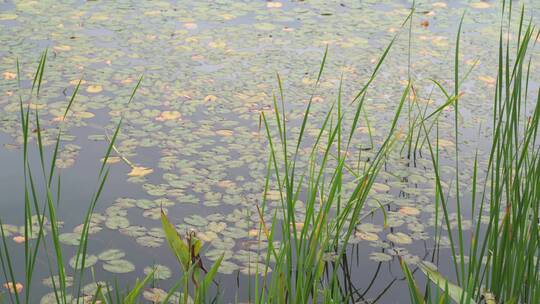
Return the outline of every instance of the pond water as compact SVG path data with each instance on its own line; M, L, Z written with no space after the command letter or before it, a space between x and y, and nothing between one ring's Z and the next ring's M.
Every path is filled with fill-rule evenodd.
M168 267L177 279L177 266L160 229L159 212L162 205L180 230L196 229L205 241L205 259L214 260L225 250L225 261L220 269L221 295L223 302L247 301L248 266L259 262L253 236L248 233L258 225L257 205L261 204L268 156L265 132L258 130L261 111L272 117L272 95L277 89L276 71L283 80L287 118L293 129L291 137L298 133L302 115L313 88L325 47L328 46L328 57L321 83L316 91L307 136L314 137L337 94L340 78L343 77L343 101L351 101L370 76L375 64L394 35L400 33L369 92L365 107L370 127L362 120L352 144L357 151L370 146L370 131L376 148L382 144L410 72L423 103L430 97L436 106L445 101L429 79L437 79L452 91L454 41L460 17L466 9L462 42L462 74L479 60L460 90L465 94L460 102L460 162L463 193L470 193L474 152L480 148L480 163L484 165L490 127L501 8L496 1L419 1L413 18L410 71L408 26L400 27L410 11L410 1L134 1L22 1L0 0L0 161L0 215L14 238L23 223L23 186L20 125L15 62L20 61L24 87L28 92L39 56L46 47L49 53L39 100L33 100L33 108L39 109L45 143L51 151L60 123L65 133L58 164L62 178L62 197L58 215L64 221L62 231L66 257L74 256L77 233L95 187L100 163L120 114L125 116L106 187L96 209L88 253L97 256L108 249L118 249L122 267L103 258L93 264L98 281L117 277L122 285L144 275L145 268L157 263ZM365 207L365 214L383 204L387 211L387 228L380 211L364 218L358 233L348 253L352 287L358 290L355 300L403 303L408 292L396 255L405 255L410 262L432 259L434 220L434 175L427 150L412 164L399 144L387 161ZM441 153L445 187L453 187L453 115L449 111L440 118ZM79 78L84 81L66 122L59 121ZM525 2L533 21L539 21L540 2L531 0ZM279 198L272 187L265 216L271 216ZM145 76L131 105L125 107L139 76ZM440 270L447 273L449 252L442 248ZM40 280L48 277L45 259L39 261ZM36 283L36 293L50 293L49 285ZM156 287L167 289L173 282L166 276ZM346 102L346 117L353 117L355 107ZM22 244L9 243L12 252L23 252ZM374 154L373 149L362 153L362 164ZM355 185L350 176L345 191ZM21 255L13 262L24 265ZM533 70L540 63L532 59ZM404 117L399 125L408 126Z

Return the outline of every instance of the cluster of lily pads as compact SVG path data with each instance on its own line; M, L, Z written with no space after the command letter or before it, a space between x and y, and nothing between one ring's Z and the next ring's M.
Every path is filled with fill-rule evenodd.
M90 219L88 234L99 239L105 229L114 232L103 237L129 237L142 248L164 248L165 238L159 222L161 209L171 218L180 233L193 230L206 243L204 257L215 262L224 251L221 274L249 273L263 262L260 253L268 245L258 230L260 218L256 208L262 200L268 155L267 140L260 128L260 114L274 115L271 103L276 70L287 76L284 86L291 136L298 135L302 115L309 96L305 94L316 81L314 65L320 59L322 47L329 44L331 52L326 73L312 99L312 119L307 124L305 141L313 141L317 135L321 119L334 99L342 73L344 98L354 96L358 83L363 83L382 47L398 32L403 32L387 62L366 99L365 114L349 152L359 157L344 174L343 193L350 193L358 182L357 175L373 157L375 148L383 143L393 107L406 78L407 65L403 65L408 44L399 22L411 9L402 3L381 4L377 1L345 2L340 6L320 1L281 2L233 1L182 3L163 1L151 3L88 3L80 4L16 2L0 13L0 29L6 43L0 45L0 85L1 129L13 137L4 147L21 150L23 135L20 128L15 61L20 58L22 75L30 75L34 67L28 61L45 41L53 54L47 62L46 81L39 98L30 104L31 111L40 110L42 145L52 147L61 127L63 144L56 166L62 170L80 170L77 161L89 143L107 144L119 119L123 116L124 122L109 162L115 170L126 172L126 181L140 186L142 197L132 197L127 193L115 200L100 203ZM418 155L414 167L401 149L390 154L367 202L362 221L350 242L373 246L369 258L377 262L391 261L402 255L412 264L423 259L412 251L420 244L433 238L432 231L443 211L434 209L435 177L430 158ZM492 112L488 105L491 92L479 90L477 84L494 86L490 65L497 59L483 47L497 38L498 33L493 26L497 6L483 2L457 1L451 5L469 8L476 22L466 29L479 36L467 41L468 53L463 59L467 67L476 65L470 84L464 87L460 124L463 128L460 180L467 181L473 174L476 144L469 140L492 131L487 125L479 131L474 128ZM443 1L419 1L413 27L412 63L416 71L418 100L428 105L445 100L429 79L447 73L449 37L459 14ZM91 248L85 264L114 273L127 273L137 269L119 248L112 251ZM440 165L445 189L452 186L455 168L450 165L453 157L452 118L445 111L438 121L440 153L449 162ZM78 245L84 225L74 222L64 224L60 240L65 246ZM281 198L278 189L267 191L268 208L262 218L272 218ZM145 76L135 101L126 108L124 100L143 71ZM67 102L82 75L81 90L66 119L61 119ZM24 226L2 224L9 237L17 242L24 233ZM295 210L299 226L306 215L301 196ZM309 151L300 151L299 167L307 168ZM349 127L353 113L346 107L344 126ZM450 212L451 228L457 227L457 213ZM481 146L477 160L484 164L487 156ZM103 155L91 152L97 165ZM472 185L462 184L463 191L471 191ZM439 243L448 246L449 240L443 236ZM465 220L463 229L472 225ZM406 128L407 120L399 122ZM137 30L123 30L128 26Z

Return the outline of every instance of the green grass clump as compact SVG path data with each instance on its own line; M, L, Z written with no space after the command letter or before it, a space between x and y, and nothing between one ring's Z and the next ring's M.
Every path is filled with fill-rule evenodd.
M371 188L383 163L399 136L395 132L400 115L410 88L410 84L405 88L393 118L388 136L365 170L356 176L356 186L347 197L342 190L344 173L348 168L346 161L352 139L356 131L365 100L367 88L376 76L377 69L353 101L356 105L355 114L349 130L344 131L341 94L341 84L336 103L328 112L316 137L310 148L308 167L307 172L298 173L297 164L306 124L310 115L311 99L307 106L298 137L291 144L288 138L283 95L278 74L281 109L278 105L278 98L274 96L274 113L278 131L278 140L273 139L266 116L262 113L262 118L269 141L270 150L269 169L267 177L263 204L259 210L261 229L268 241L265 269L256 269L256 274L263 274L263 287L255 287L254 302L259 303L304 303L321 301L326 302L347 302L351 300L351 294L346 293L340 286L338 271L331 271L327 277L323 279L323 273L331 264L335 270L340 267L351 236L357 224ZM275 213L273 219L264 219L263 215L271 174L275 179L277 188L280 194L280 209L282 221L278 221ZM306 214L299 224L296 215L296 203L301 195L305 203ZM318 82L324 67L326 57L325 53L317 81ZM380 60L378 66L382 63L391 46L390 44ZM268 276L269 266L273 267L272 275ZM279 240L279 245L275 246L273 240ZM330 123L334 114L336 122ZM279 150L282 154L280 159L277 154ZM336 161L332 166L329 161ZM276 231L281 231L278 238Z
M478 168L478 162L475 158L470 209L474 230L467 245L464 240L462 225L464 218L460 211L466 206L459 198L464 196L457 181L455 190L458 226L456 233L449 233L456 284L451 283L448 279L426 265L419 265L429 279L443 291L432 290L428 281L425 295L421 294L406 264L402 263L411 291L411 303L447 302L451 299L460 303L540 303L540 242L539 225L540 187L540 150L537 142L540 113L540 91L536 92L537 96L532 102L532 108L527 109L531 70L531 60L528 52L539 33L531 23L526 24L524 20L524 9L521 10L515 47L510 41L510 28L506 34L501 23L499 45L497 79L493 104L492 140L487 168ZM438 200L443 209L445 223L451 232L447 203L442 192L437 153L433 149L424 123L422 123L435 168ZM455 91L452 97L445 92L457 118L459 96L459 30L456 44ZM507 17L509 29L512 23L512 4L503 3L502 20ZM456 181L459 175L457 121L455 138L456 144ZM478 173L486 171L485 183L479 184ZM481 217L486 213L490 216L487 225L481 224Z
M91 217L102 192L109 174L109 168L107 162L120 129L123 118L119 121L102 161L98 174L95 193L90 199L88 208L83 219L83 226L75 260L73 288L69 288L66 282L66 268L67 262L64 256L59 236L59 219L56 212L60 204L61 177L55 171L62 131L60 125L50 160L46 160L46 154L43 142L38 109L32 110L31 104L33 100L38 100L44 74L47 55L46 50L41 57L33 79L28 104L23 103L23 93L21 87L20 68L17 62L21 127L23 144L24 200L24 271L21 279L18 275L19 271L15 272L12 260L13 253L9 250L7 243L7 237L0 218L0 230L2 242L2 249L0 253L0 262L3 274L7 283L12 286L12 292L8 292L6 297L12 303L34 303L38 300L33 292L34 275L38 258L45 254L49 274L58 278L51 281L56 303L95 303L100 300L109 303L134 303L145 285L151 278L152 272L142 281L136 282L133 288L112 292L112 288L108 285L97 284L95 296L83 296L82 289L88 274L85 269L88 246L88 240ZM39 163L38 172L34 171L29 156L30 144L33 139L34 132ZM66 106L62 121L66 119L76 98L81 82L79 82ZM142 77L135 87L129 99L127 106L131 103L140 84ZM15 292L13 287L18 285L23 287L24 293ZM44 191L38 191L39 187L44 187Z

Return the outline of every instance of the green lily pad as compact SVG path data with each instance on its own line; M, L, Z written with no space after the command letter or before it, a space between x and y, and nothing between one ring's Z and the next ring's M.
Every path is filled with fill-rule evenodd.
M91 267L92 266L96 264L98 260L97 256L93 255L88 255L87 253L87 255L84 262L85 264L85 268ZM75 269L77 267L75 267L76 265L79 270L82 264L82 257L79 257L78 262L77 260L77 256L75 256L70 259L69 264L71 267ZM77 266L76 264L77 261Z
M172 275L171 270L166 266L158 264L144 268L144 273L147 275L153 271L154 271L153 278L159 280L164 280L169 279Z
M122 251L117 249L111 249L107 250L98 255L98 259L102 261L106 261L117 260L122 258L125 256L125 252Z
M151 236L141 236L143 237L138 237L136 240L137 243L145 247L152 247L150 248L160 247L163 243L164 240L161 238L159 238Z
M121 228L125 228L129 226L129 221L127 218L118 216L111 216L110 218L109 216L105 222L106 227L110 229L116 230Z
M126 260L120 259L108 261L107 262L103 264L103 269L109 272L113 273L122 274L131 272L135 270L135 265L132 263Z
M413 243L412 242L412 238L409 236L401 232L397 232L395 233L391 233L387 235L387 238L388 240L397 244L404 245Z
M98 288L98 286L101 286L102 290L107 290L104 288L108 288L108 290L113 290L113 286L110 286L110 283L107 287L107 283L106 283L102 281L97 281L99 282L93 282L83 286L82 290L83 294L87 295L88 296L94 296Z
M374 261L379 262L387 262L392 260L392 256L389 255L381 252L374 252L370 254L369 258Z
M74 246L79 245L81 237L81 234L77 233L63 233L59 235L59 241L64 244Z
M57 298L57 296L55 292L51 292L42 297L40 301L40 304L56 304L58 303ZM70 294L66 295L66 300L69 302L71 302L72 298L73 298Z
M60 285L59 275L55 275L54 276L43 279L42 283L46 286L50 288L53 288L53 286L57 286L56 287L57 289ZM73 277L71 276L66 276L65 279L65 286L68 287L72 286L73 282ZM53 285L53 281L54 281L54 285Z

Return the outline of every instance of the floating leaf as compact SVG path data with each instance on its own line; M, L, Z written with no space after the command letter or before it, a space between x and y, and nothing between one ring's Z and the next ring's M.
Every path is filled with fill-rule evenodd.
M145 299L153 303L162 303L162 301L166 298L168 293L162 289L156 288L151 288L144 291L143 294L144 299Z
M81 234L77 233L62 233L64 234L60 234L59 237L60 242L61 242L67 245L71 245L76 246L74 245L79 245L81 237Z
M281 193L279 191L275 190L269 190L268 192L267 190L266 197L269 201L270 200L276 201L281 199Z
M136 167L132 167L132 169L128 174L128 176L137 177L143 177L153 172L153 169L140 166L134 166Z
M103 89L101 85L89 85L86 90L89 93L98 93L102 91Z
M444 2L436 2L431 5L435 8L446 8L449 6Z
M18 16L16 14L12 13L2 13L4 14L0 14L0 21L4 21L13 20L17 19Z
M224 130L218 130L217 129L216 134L224 137L229 137L233 135L235 133L231 130L227 130L223 129Z
M125 252L122 251L117 249L111 249L107 250L98 255L98 259L104 261L108 261L121 259L121 258L125 257Z
M90 112L82 111L80 112L75 112L74 115L75 116L78 118L87 119L92 118L96 115Z
M92 266L96 264L98 260L97 256L93 255L88 255L87 253L85 260L85 268L91 267ZM69 264L72 268L80 269L82 264L82 256L79 256L78 261L77 260L77 256L75 256L70 259ZM77 266L76 264L77 262Z
M198 27L196 23L184 23L184 26L185 28L190 30L197 29L197 27Z
M219 273L226 274L231 274L240 269L240 267L236 264L229 261L222 261L220 266L218 270Z
M181 115L182 114L178 111L163 111L156 119L157 121L161 121L176 120L180 119Z
M372 241L377 241L379 238L377 234L370 232L361 231L357 231L356 234L357 237L363 240Z
M109 216L105 222L105 226L110 229L117 230L115 229L125 228L129 226L129 221L127 218L120 216Z
M161 213L162 210L166 215L169 212L165 209L161 209L158 207L156 208L154 208L146 210L143 212L143 216L151 219L156 220L160 219Z
M23 289L23 285L17 281L14 285L13 282L8 282L3 284L3 287L13 294L16 293L21 293Z
M137 243L143 246L152 248L159 247L162 245L163 241L163 239L151 236L141 236L143 237L139 237L136 239Z
M223 222L210 222L208 225L208 229L214 232L219 233L223 231L227 226L227 224Z
M147 276L148 275L153 272L153 275L154 279L161 280L165 280L169 279L172 275L171 270L166 266L157 264L155 265L144 268L144 272Z
M130 226L128 227L119 229L122 234L125 234L132 237L141 237L145 235L146 235L147 230L145 227L139 226Z
M108 286L105 282L101 281L97 281L99 282L93 282L83 286L82 290L83 294L91 296L95 295L97 290L99 286L101 286L101 290L105 290L105 288L109 288L107 289L112 290L112 286Z
M86 231L90 234L94 234L99 232L103 229L102 228L97 222L93 222L93 221L89 223L87 227L88 230ZM84 228L84 224L82 224L77 226L73 229L74 233L79 234L81 234Z
M386 192L390 190L390 187L387 185L379 183L375 183L372 185L372 189L375 191L380 192Z
M59 276L57 275L52 276L54 277L49 277L45 279L43 279L42 283L46 286L50 288L53 288L53 280L56 287L60 286ZM73 282L73 277L69 276L66 276L65 279L66 288L72 286Z
M57 297L58 294L54 292L51 292L42 297L40 301L40 304L58 304ZM67 303L70 303L72 299L72 296L68 294L67 293L66 298Z
M202 217L199 215L193 215L185 218L184 221L189 224L194 226L198 226L200 227L208 225L208 221L206 218Z
M56 51L70 51L72 49L71 46L67 45L58 45L53 47L53 49Z
M494 86L496 82L496 79L494 77L485 75L482 75L477 78L486 84L490 86Z
M275 29L275 26L273 24L269 23L258 23L254 25L255 28L259 30L266 31L270 31Z
M470 6L477 9L486 9L491 7L492 6L488 3L484 1L480 2L471 3Z
M108 261L107 262L103 264L103 269L109 272L114 273L120 274L127 273L131 272L135 270L135 266L130 262L126 260L120 259Z
M420 214L420 210L414 207L408 206L406 206L399 209L399 213L405 215L416 215Z
M389 255L385 253L379 252L374 252L370 254L369 258L374 261L379 262L387 262L392 260L392 256Z
M14 238L13 236L13 241L20 244L20 243L24 243L26 240L27 239L23 236L15 236Z
M278 2L267 2L267 8L280 8L282 7L282 3Z
M110 158L109 156L106 162L108 164L113 164L118 163L122 160L120 159L122 158L114 156L110 156ZM100 161L101 162L105 161L104 160L103 157Z
M207 95L204 99L205 102L215 102L217 99L218 98L214 95Z
M12 72L7 71L2 74L5 80L12 80L17 78L17 74Z
M377 225L370 223L364 223L359 225L358 224L357 229L358 231L369 232L375 233L380 232L383 230L382 226Z
M405 234L401 232L397 232L395 233L391 233L387 235L387 238L388 240L397 244L404 245L413 243L412 242L412 238Z

